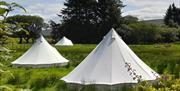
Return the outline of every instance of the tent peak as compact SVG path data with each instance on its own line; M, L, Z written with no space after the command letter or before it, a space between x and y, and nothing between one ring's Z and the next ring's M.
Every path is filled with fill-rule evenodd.
M114 27L113 29L112 27L110 31L115 31Z
M114 28L112 28L108 33L108 34L103 37L103 39L107 37L111 37L112 40L116 40L114 39L118 38L122 39L122 37L118 35L118 34Z
M110 35L113 40L117 38L121 38L122 40L122 37L118 35L118 34L114 28L113 27L105 37L109 35Z

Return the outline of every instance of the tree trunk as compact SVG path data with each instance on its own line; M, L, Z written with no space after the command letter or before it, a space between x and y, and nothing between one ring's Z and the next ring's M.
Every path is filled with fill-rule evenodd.
M28 37L23 39L27 40L26 41L26 43L29 43L29 39L31 38Z
M22 44L23 38L21 37L19 37L19 44Z

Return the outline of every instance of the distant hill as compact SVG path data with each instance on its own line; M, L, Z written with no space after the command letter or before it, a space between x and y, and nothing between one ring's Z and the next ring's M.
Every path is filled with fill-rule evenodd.
M162 19L156 19L152 20L144 20L140 22L142 22L155 24L159 25L163 25L164 24L164 20Z

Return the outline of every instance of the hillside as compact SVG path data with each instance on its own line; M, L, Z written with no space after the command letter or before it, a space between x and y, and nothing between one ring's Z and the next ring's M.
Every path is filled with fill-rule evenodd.
M159 25L163 25L164 23L163 19L155 19L153 20L144 20L140 22L142 22L155 24Z

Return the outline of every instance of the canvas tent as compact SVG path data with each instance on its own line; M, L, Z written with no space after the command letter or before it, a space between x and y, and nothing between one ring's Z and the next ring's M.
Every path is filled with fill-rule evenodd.
M62 39L55 44L56 46L60 45L65 46L73 46L73 45L72 41L67 38L64 36Z
M152 81L150 80L155 80L159 75L149 67L138 57L136 55L126 44L118 35L114 29L112 29L97 46L81 63L71 72L66 76L60 79L63 80L67 83L71 83L87 85L92 84L110 85L123 84L134 83L138 83L139 80L147 80Z
M44 67L57 66L61 66L66 65L69 61L59 54L57 50L53 47L45 40L43 36L42 36L36 40L36 41L29 50L16 60L13 62L11 63L15 66L33 67Z

